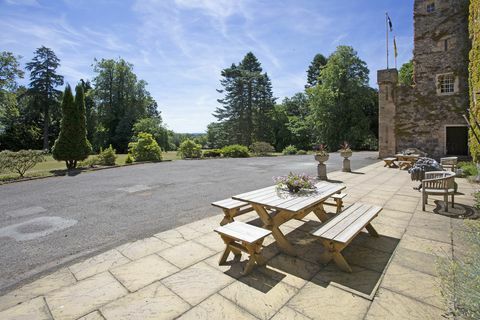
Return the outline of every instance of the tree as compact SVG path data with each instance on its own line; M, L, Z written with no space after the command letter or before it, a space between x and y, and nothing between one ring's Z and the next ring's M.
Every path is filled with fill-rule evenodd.
M138 136L142 132L146 133L150 133L157 142L162 149L162 150L169 151L169 134L167 129L163 126L161 117L159 116L157 117L147 118L143 118L139 120L133 125L133 129L134 137Z
M52 152L54 159L66 162L67 169L75 169L78 161L86 159L91 152L91 146L86 137L85 105L83 88L80 84L76 86L76 95L74 100L69 84L67 85L65 91L62 103L62 117L60 134L54 145Z
M402 66L399 71L399 83L405 85L412 86L414 83L414 79L413 81L414 75L414 69L413 60L410 60L410 61L402 65Z
M326 143L333 148L337 146L343 141L349 141L353 148L361 149L367 139L375 138L371 131L372 121L378 121L377 117L373 118L366 110L370 108L379 109L377 104L372 97L372 90L368 85L368 77L369 71L365 62L360 59L354 49L348 46L339 46L335 52L329 57L326 66L322 69L317 86L307 89L312 113L311 118L317 141Z
M136 142L129 143L129 153L134 157L135 161L162 161L162 151L161 149L151 134L147 133L139 133L138 137L136 138Z
M308 88L313 87L318 84L318 79L320 75L321 70L324 68L327 63L327 59L324 55L320 54L316 54L307 71L307 83L304 88Z
M262 141L271 142L273 139L271 124L272 113L275 101L273 94L270 80L267 74L262 72L261 64L252 52L248 52L238 66L234 64L230 67L222 70L221 74L223 78L219 81L224 89L217 91L224 94L224 98L217 100L222 105L216 109L214 115L220 122L225 123L228 139L233 142L245 145L251 145L252 141Z
M99 61L95 60L94 71L98 75L93 79L94 89L94 97L96 104L98 115L98 125L100 129L99 139L104 146L111 144L120 152L125 152L128 144L131 140L133 135L133 126L139 119L159 116L156 103L146 88L147 83L142 80L138 80L133 70L133 65L122 59L103 59Z
M64 81L63 76L57 74L56 70L60 65L60 61L52 50L44 46L42 46L34 52L35 55L31 62L27 63L26 67L30 72L30 85L31 91L39 100L43 108L43 150L49 150L49 132L51 117L50 113L52 105L57 101L61 93L56 87L63 85Z
M21 59L20 55L19 57L10 52L4 51L0 53L0 90L12 90L16 89L17 85L16 80L18 78L23 78L24 74L24 71L20 69L20 63L17 61Z
M84 91L85 101L85 112L86 120L87 136L87 140L93 144L93 149L97 151L100 150L100 146L96 144L95 133L96 133L98 120L97 110L94 99L94 94L93 89L89 80L85 81L81 78L80 82L82 86Z

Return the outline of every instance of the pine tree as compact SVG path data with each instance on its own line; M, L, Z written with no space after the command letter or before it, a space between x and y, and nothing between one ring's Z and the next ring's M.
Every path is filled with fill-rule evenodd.
M59 161L65 161L68 169L72 169L76 167L78 161L86 159L91 151L91 146L86 137L85 98L82 85L78 85L76 88L76 96L74 100L71 89L69 85L67 85L62 102L62 117L60 134L52 150L53 158Z
M31 62L27 63L26 68L31 71L30 78L30 90L39 100L42 105L43 113L43 150L49 150L49 133L51 117L50 111L53 105L54 105L62 92L54 88L63 85L64 81L63 76L56 74L56 70L60 65L60 61L53 51L49 48L42 46L35 51L35 55Z
M271 110L273 109L274 101L270 80L267 74L262 72L261 64L253 53L249 52L238 65L232 64L232 66L223 70L221 74L223 78L220 82L224 89L217 91L225 94L224 98L217 101L223 106L217 108L214 115L217 119L225 125L224 127L227 131L227 140L236 143L248 146L254 141L261 141L272 142L271 125Z
M327 63L328 60L324 55L320 54L316 54L307 71L307 83L304 88L314 87L318 82L319 77L320 75L320 71L324 68Z

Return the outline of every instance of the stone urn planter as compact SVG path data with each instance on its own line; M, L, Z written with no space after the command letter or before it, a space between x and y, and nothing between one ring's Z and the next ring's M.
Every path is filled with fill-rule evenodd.
M352 151L350 150L340 150L340 156L344 158L343 162L343 166L342 171L345 172L351 172L350 161L348 158L350 158L352 155Z
M329 154L316 154L314 159L320 163L317 166L318 179L323 180L328 180L326 170L326 165L323 163L329 160Z

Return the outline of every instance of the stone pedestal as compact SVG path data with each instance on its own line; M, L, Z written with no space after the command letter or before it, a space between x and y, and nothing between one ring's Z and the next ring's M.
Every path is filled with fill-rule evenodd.
M321 180L328 180L327 176L326 165L322 162L320 162L317 166L318 179Z
M342 171L345 172L351 172L350 161L348 158L344 158L343 162L343 166Z

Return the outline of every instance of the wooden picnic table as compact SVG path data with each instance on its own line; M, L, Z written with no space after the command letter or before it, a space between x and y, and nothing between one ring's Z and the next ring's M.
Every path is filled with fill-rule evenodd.
M419 155L413 154L409 155L397 154L394 156L397 158L398 162L398 166L401 170L404 169L408 169L412 167L418 159L421 156Z
M321 222L326 222L328 218L323 207L323 202L333 195L339 193L346 188L344 185L325 182L320 182L315 185L316 189L310 192L290 193L289 191L280 189L275 186L268 187L261 189L237 195L231 198L250 203L264 224L264 228L271 230L274 237L280 249L289 255L296 256L296 253L292 245L279 228L283 224L292 219L301 219L311 212L315 214Z

